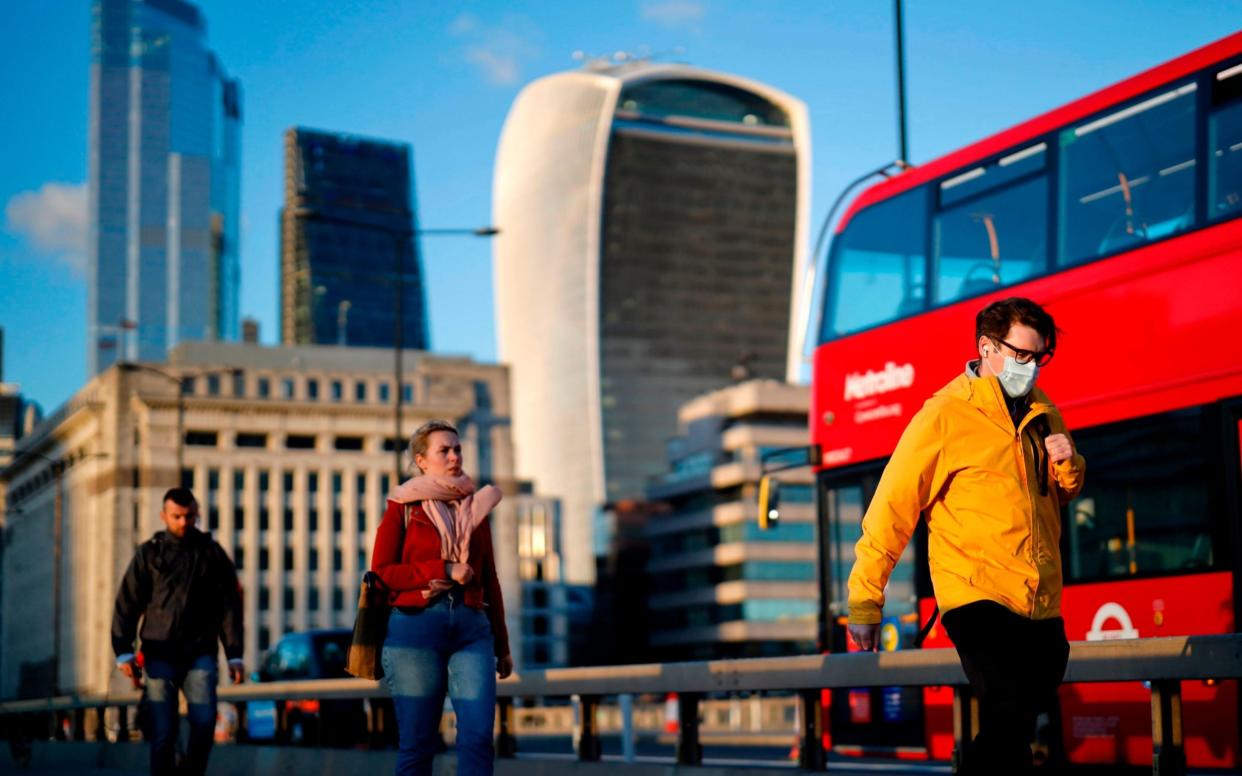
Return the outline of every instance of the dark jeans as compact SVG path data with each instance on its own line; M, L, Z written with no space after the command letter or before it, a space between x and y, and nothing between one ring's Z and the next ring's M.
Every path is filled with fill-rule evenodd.
M430 776L434 757L440 747L439 728L446 692L457 717L457 773L461 776L490 776L493 772L493 732L496 698L496 664L491 628L485 612L463 605L459 591L443 594L420 612L409 614L393 610L381 656L386 681L394 702L399 740L396 773L400 776Z
M180 774L199 776L205 772L213 740L216 717L218 668L215 655L205 655L189 660L169 660L147 657L145 662L147 699L151 734L150 769L151 775ZM179 768L175 760L179 728L178 691L186 695L190 733L184 757Z
M1059 721L1061 715L1052 713L1057 703L1057 689L1064 675L1069 653L1063 619L1033 620L1015 613L995 602L980 601L946 612L943 619L946 630L956 646L963 669L980 704L980 731L965 753L964 774L1005 774L1026 773L1032 769L1031 743L1034 737L1036 717L1040 711L1049 711L1052 718Z

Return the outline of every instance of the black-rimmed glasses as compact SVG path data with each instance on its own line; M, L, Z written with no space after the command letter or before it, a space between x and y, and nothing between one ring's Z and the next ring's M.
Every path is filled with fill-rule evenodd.
M1033 360L1040 367L1046 366L1051 360L1054 354L1054 350L1048 349L1040 351L1034 351L1018 348L1007 342L1002 339L996 341L999 345L1003 345L1013 351L1015 360L1019 363L1024 364L1029 363Z

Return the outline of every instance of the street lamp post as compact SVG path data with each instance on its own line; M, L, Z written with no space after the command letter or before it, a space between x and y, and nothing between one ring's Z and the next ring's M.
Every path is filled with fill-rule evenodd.
M392 240L394 251L394 281L395 289L394 312L394 434L392 443L394 455L394 482L399 483L402 477L402 422L404 398L403 372L404 326L404 266L403 261L407 248L416 236L460 236L491 237L500 233L499 229L493 226L473 228L440 228L424 229L405 227L392 227L380 224L364 223L349 219L326 215L310 209L303 208L294 212L294 216L314 221L353 228L370 230L386 235ZM309 266L297 271L309 273ZM313 319L310 333L313 340Z

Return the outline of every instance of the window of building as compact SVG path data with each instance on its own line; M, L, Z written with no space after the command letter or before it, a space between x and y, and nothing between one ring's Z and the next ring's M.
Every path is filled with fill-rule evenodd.
M209 531L220 526L219 501L219 492L220 486L219 473L219 469L208 469L208 490L207 497L208 507L204 529Z
M345 606L345 601L344 590L339 586L335 586L333 589L333 603L332 601L333 610L338 611L344 610Z
M242 470L235 470L233 476L233 500L234 530L240 532L244 530L245 526L245 508L244 504L245 478L245 472Z
M192 395L195 393L196 379L192 376L183 376L180 379L181 394L186 395Z
M245 556L244 547L235 547L233 555L234 557L234 563L235 569L239 571L244 570L245 566L244 561Z
M1208 454L1218 433L1210 417L1199 408L1193 408L1074 432L1075 447L1090 461L1091 474L1079 496L1069 505L1066 569L1067 581L1082 582L1213 568L1218 562L1213 548L1211 522L1213 511L1212 462Z
M258 604L258 608L262 611L270 608L270 589L264 585L259 588Z
M313 533L318 530L319 515L318 504L319 478L318 473L314 472L310 472L307 477L308 487L308 530Z
M318 399L319 395L319 380L311 378L307 380L307 395L309 399L314 400Z
M288 533L294 530L293 492L294 482L294 476L292 472L285 472L282 477L283 481L283 496L282 500L283 512L283 521L284 531Z
M320 599L318 587L311 587L308 592L308 609L311 611L318 611L320 608Z
M1217 220L1242 214L1242 68L1235 66L1216 73L1212 80L1211 112L1208 119L1208 220Z
M281 383L282 391L282 398L287 399L293 399L295 395L295 381L291 378L284 378Z
M294 589L286 587L283 591L283 607L286 612L292 612L295 608L295 602Z
M180 483L181 487L193 490L194 488L194 470L190 468L183 468L181 471Z
M343 570L343 553L339 548L333 550L333 571L339 571Z
M284 565L284 570L289 571L294 570L295 562L295 557L293 549L289 547L285 547L283 555Z
M414 394L413 385L410 383L403 383L402 392L403 401L407 403L412 403Z
M315 447L315 437L312 435L302 435L290 434L286 436L286 449L300 449L313 450Z
M256 393L259 398L269 398L271 393L271 382L269 377L258 377L256 384Z
M308 570L313 571L317 571L319 566L319 554L318 549L314 548L309 549L308 562Z
M364 438L357 436L338 436L334 438L334 446L336 450L345 451L359 451L363 450Z
M270 566L270 552L268 548L260 548L260 553L259 570L264 571L268 570Z
M343 385L341 380L331 380L331 399L334 401L340 401L343 396Z
M218 445L218 433L214 431L187 431L185 434L185 443L188 446L215 447Z
M926 223L927 191L924 186L862 210L854 215L847 228L834 242L826 287L831 298L823 321L822 339L827 340L864 329L921 311L927 303L925 235L922 225Z
M1044 271L1047 257L1047 177L1043 173L1046 147L1042 143L1009 155L992 164L978 167L942 182L939 187L941 208L934 218L932 228L937 303L945 303L993 291Z
M379 402L389 402L390 394L391 387L389 383L385 382L381 382L378 386Z
M235 446L241 448L265 448L267 445L267 435L260 433L238 433L235 438Z
M365 382L359 381L355 383L355 401L363 402L367 400L367 386Z
M355 501L357 509L357 528L360 533L366 533L366 518L367 490L367 476L363 474L356 475L356 499Z
M259 492L258 496L259 506L259 527L260 531L267 531L270 526L270 511L268 507L268 502L270 487L270 475L268 471L264 470L259 472Z
M213 396L218 396L220 393L220 379L218 375L214 374L211 374L206 377L207 391L208 395Z
M243 372L237 371L232 373L232 396L237 397L241 397L245 396L245 376Z
M367 561L366 550L358 550L358 569L368 569L369 567Z
M1172 88L1060 132L1060 225L1058 260L1063 265L1071 265L1140 245L1188 229L1193 225L1195 201L1195 124L1196 86L1193 82Z

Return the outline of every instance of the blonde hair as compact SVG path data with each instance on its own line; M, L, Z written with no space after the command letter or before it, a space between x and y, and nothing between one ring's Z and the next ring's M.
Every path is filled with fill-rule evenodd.
M446 420L433 419L420 426L411 436L407 448L407 471L412 474L423 474L422 469L416 464L416 456L426 454L428 447L430 434L440 431L450 432L460 437L457 428Z

